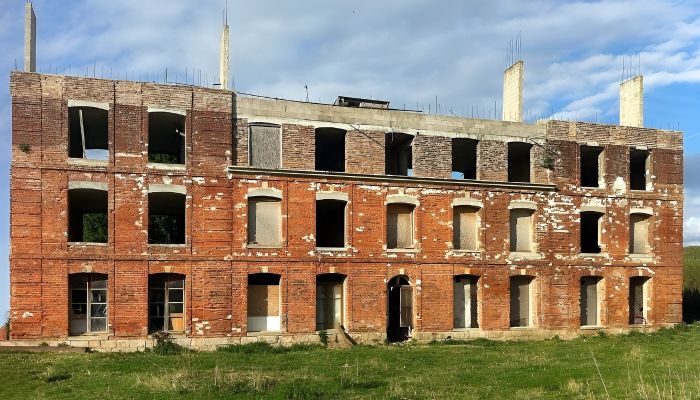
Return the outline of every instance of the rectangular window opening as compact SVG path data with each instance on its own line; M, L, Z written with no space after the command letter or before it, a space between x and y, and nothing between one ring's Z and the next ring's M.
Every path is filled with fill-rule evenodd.
M162 112L150 112L148 116L149 120L148 143L148 161L153 163L176 164L185 164L185 116L176 113Z
M81 158L93 160L108 160L108 111L102 109L90 107L69 107L68 111L69 115L69 157L74 158Z
M335 329L338 325L343 324L344 304L344 297L343 288L344 276L337 274L322 274L317 277L316 290L316 331Z
M629 241L629 254L648 254L649 217L648 215L644 214L630 214Z
M315 132L315 169L319 171L345 172L345 142L346 130L331 128L317 128Z
M107 319L107 276L100 274L77 274L69 276L70 305L69 330L72 335L79 335L87 333L96 333L107 332L108 328Z
M70 189L68 192L68 205L69 211L68 224L68 242L74 242L97 243L108 243L108 192L103 190L89 189Z
M457 250L478 250L479 246L478 233L479 233L478 224L479 226L478 217L479 207L463 206L459 206L454 208L453 213L453 247Z
M580 146L580 179L582 187L593 187L595 188L604 187L604 165L603 148L601 147L587 146Z
M646 302L647 290L649 278L645 277L630 277L629 296L629 323L632 325L640 325L647 324L647 307Z
M600 253L601 251L600 241L601 235L601 223L603 214L595 212L581 212L580 219L580 248L581 253Z
M412 157L412 147L414 136L409 134L394 132L385 133L386 163L386 174L390 175L413 176Z
M520 142L510 142L508 145L508 182L531 182L531 154L532 144Z
M248 244L251 245L277 247L281 245L281 202L278 198L260 197L249 197L248 224Z
M512 209L510 212L510 252L533 252L533 217L534 211L529 209Z
M596 326L600 325L599 314L600 316L600 297L599 293L602 280L600 277L587 276L581 278L580 295L580 322L581 326Z
M648 151L644 150L630 149L630 190L647 190L647 184L649 176L650 164L649 166L650 159Z
M275 274L261 273L248 275L247 308L248 332L269 331L281 331L280 313L281 307L280 276Z
M454 278L454 298L453 302L454 308L454 329L473 328L478 328L478 312L477 285L478 277L472 276L458 276Z
M316 200L316 237L317 247L324 248L343 248L346 244L346 202L341 200Z
M387 207L387 249L410 249L414 248L414 228L413 213L415 206L408 204L389 204Z
M510 279L510 327L527 327L532 325L531 310L532 305L531 302L532 298L531 294L533 278L526 276L512 276Z
M477 150L478 140L461 138L454 138L452 141L452 179L477 179Z
M149 213L148 228L148 244L185 244L185 210L186 198L185 194L165 192L159 192L155 193L149 193L148 200Z
M185 332L184 303L184 298L185 276L176 274L157 274L149 276L149 333L161 331L172 332Z
M282 150L281 146L281 127L277 125L255 124L257 125L250 125L249 166L264 169L281 169Z

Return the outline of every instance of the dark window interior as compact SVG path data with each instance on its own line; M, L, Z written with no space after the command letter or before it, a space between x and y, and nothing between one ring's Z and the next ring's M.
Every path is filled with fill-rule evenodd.
M257 273L255 274L250 274L248 277L248 285L279 285L280 281L280 275L276 274L268 273Z
M318 128L315 132L315 170L322 171L345 172L345 139L346 131L340 129L328 128Z
M599 222L602 214L594 212L582 212L580 222L580 244L582 253L600 253L601 249L599 243L599 231L600 233Z
M477 140L469 139L456 138L452 140L452 178L457 179L477 179Z
M402 133L395 132L391 132L385 134L386 152L386 174L391 175L397 175L408 176L412 175L412 144L414 136Z
M71 189L68 193L69 219L68 238L70 242L108 243L108 219L107 215L108 203L108 198L107 191L91 189Z
M88 107L69 107L69 157L74 158L81 158L103 160L108 159L108 111L96 108Z
M172 332L181 332L185 330L184 313L184 296L185 276L177 274L157 274L149 276L149 332L165 331Z
M630 190L646 190L646 179L647 161L649 156L649 152L644 150L638 150L634 149L630 151Z
M149 244L185 244L185 195L179 193L149 193L149 213L148 240Z
M341 200L318 200L316 203L316 233L317 247L341 248L345 246L345 214L346 202Z
M508 182L530 182L531 180L530 176L531 164L531 151L532 145L528 143L516 142L510 142L508 145Z
M148 156L149 162L172 164L184 164L185 160L185 116L179 114L164 112L150 112L149 117Z
M586 187L599 187L599 181L601 177L599 175L600 171L599 158L603 150L601 147L581 146L580 151L580 174L581 186Z

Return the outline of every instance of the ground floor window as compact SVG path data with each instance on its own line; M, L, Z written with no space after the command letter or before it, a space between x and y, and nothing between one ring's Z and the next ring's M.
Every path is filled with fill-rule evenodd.
M76 274L69 277L70 299L70 313L69 330L71 334L76 335L88 333L96 333L107 332L107 275L99 274Z
M343 323L344 305L343 284L345 276L337 274L323 274L317 276L316 291L316 330L324 330L335 329L338 325Z
M453 302L454 310L454 329L471 328L478 328L478 313L477 290L477 276L462 275L454 277L454 298Z
M248 280L247 305L247 319L249 332L264 331L281 331L280 314L281 306L280 283L280 275L266 273L250 274Z
M177 274L157 274L149 276L149 332L161 331L174 332L184 332L185 328L184 317L184 296L185 276Z
M527 327L532 326L532 286L533 278L528 276L514 276L510 278L510 327Z
M406 277L402 276L398 276L391 279L388 283L388 316L387 337L390 342L404 341L410 338L413 325L413 289Z
M593 276L581 277L580 296L580 322L581 326L595 326L600 325L600 295L599 295L602 278Z
M649 278L637 276L630 278L629 295L629 323L635 325L647 324L647 304L646 299L647 295Z

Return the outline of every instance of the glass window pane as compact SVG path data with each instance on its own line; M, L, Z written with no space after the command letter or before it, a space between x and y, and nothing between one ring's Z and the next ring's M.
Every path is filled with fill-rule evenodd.
M184 280L180 279L175 279L177 280L171 280L168 284L169 287L172 288L183 288L184 286Z
M90 323L91 321L91 332L103 332L107 330L107 327L106 318L91 318Z
M92 304L91 307L91 317L106 317L107 315L107 308L106 304Z
M101 278L94 278L91 282L91 288L96 289L106 289L107 287L107 279L103 277L99 277Z
M93 303L106 303L107 301L107 291L105 290L91 290L92 294L91 301Z
M87 312L87 305L85 304L77 304L73 303L71 307L73 315L76 316L82 315L84 316Z
M168 301L171 302L182 302L183 300L183 290L179 289L172 289L174 290L169 290L168 297Z
M183 312L183 304L181 303L169 303L169 312L170 314L181 313Z

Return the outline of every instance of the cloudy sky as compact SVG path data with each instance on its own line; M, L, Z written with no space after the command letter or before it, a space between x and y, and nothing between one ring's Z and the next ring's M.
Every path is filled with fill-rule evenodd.
M459 0L402 0L356 0L352 2L261 0L247 2L230 0L228 21L231 28L231 56L233 80L238 91L294 99L306 98L305 84L311 101L332 102L338 94L391 100L393 106L434 110L436 95L441 113L470 116L478 110L480 117L493 118L494 101L500 111L502 72L506 66L508 42L519 34L522 38L522 55L526 63L525 112L530 119L542 116L612 123L618 123L618 86L623 75L622 62L632 57L636 68L640 65L645 81L645 126L685 131L686 206L685 219L685 244L700 244L700 27L700 2L663 0L625 1L585 1L515 0L483 2ZM40 72L84 74L162 81L167 67L170 80L194 80L211 83L218 82L218 50L224 0L62 0L34 0L38 24L37 66ZM16 66L23 68L23 0L2 0L0 7L0 69L5 80L0 92L0 222L0 318L8 313L9 171L11 133L8 75Z

